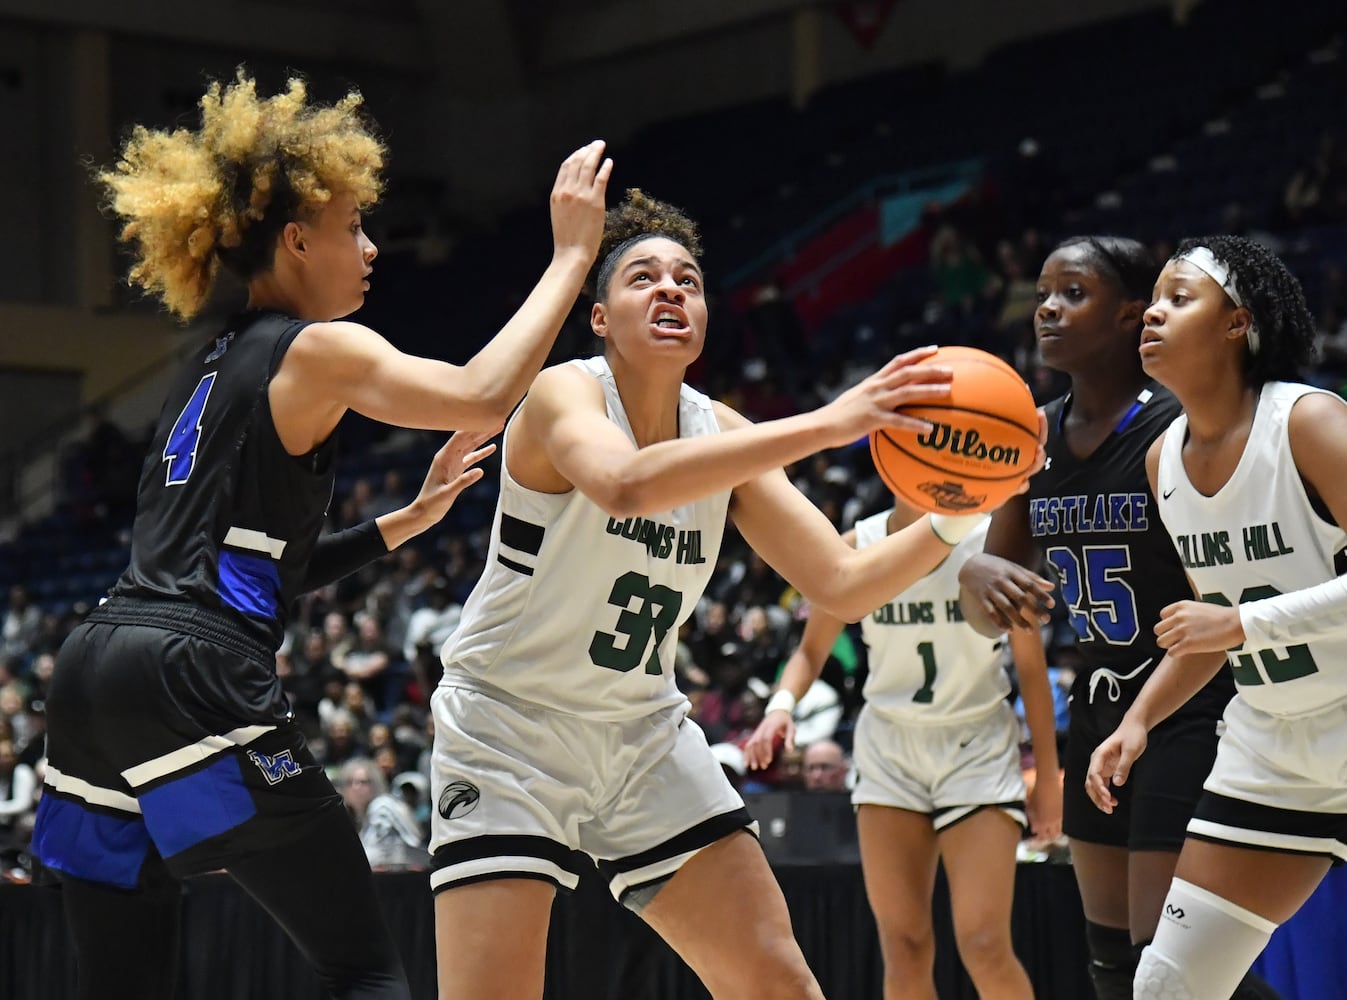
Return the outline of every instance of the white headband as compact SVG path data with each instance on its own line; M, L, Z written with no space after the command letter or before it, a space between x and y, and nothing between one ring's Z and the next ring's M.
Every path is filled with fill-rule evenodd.
M1176 259L1186 261L1201 270L1220 286L1237 307L1244 307L1244 303L1237 289L1233 273L1227 266L1219 261L1208 247L1199 245L1177 255ZM1260 346L1260 337L1256 322L1251 321L1247 334L1249 350L1254 354L1258 353Z

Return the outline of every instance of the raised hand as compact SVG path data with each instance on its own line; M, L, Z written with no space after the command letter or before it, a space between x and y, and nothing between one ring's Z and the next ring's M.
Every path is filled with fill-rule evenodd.
M604 140L596 140L570 154L560 166L550 199L550 205L555 253L560 256L569 252L581 254L585 260L592 261L596 255L603 231L607 184L613 168L613 160L602 156L605 146Z
M1001 630L1037 628L1050 620L1049 609L1054 605L1053 583L1012 561L986 553L979 553L968 560L960 570L959 582L966 594L975 601Z
M476 464L496 451L496 444L483 444L498 432L497 428L487 432L456 432L434 456L418 495L409 506L427 527L441 521L458 496L485 474Z

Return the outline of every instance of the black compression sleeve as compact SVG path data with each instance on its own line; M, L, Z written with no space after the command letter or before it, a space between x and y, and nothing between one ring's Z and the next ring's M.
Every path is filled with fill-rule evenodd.
M337 581L387 553L388 549L375 521L370 520L355 527L321 536L310 559L302 589L307 592Z

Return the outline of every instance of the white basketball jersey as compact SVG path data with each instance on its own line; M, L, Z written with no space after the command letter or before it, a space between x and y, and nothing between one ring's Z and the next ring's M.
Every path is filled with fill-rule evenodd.
M989 526L986 521L957 544L942 563L915 584L862 620L862 634L868 650L869 675L863 692L868 705L885 716L914 721L948 723L984 715L1010 692L1000 650L1000 640L983 637L964 621L959 606L959 571L967 560L982 551ZM857 522L855 528L858 549L879 542L887 535L888 510Z
M502 462L500 491L485 570L466 603L459 626L442 650L445 684L496 691L557 711L600 720L620 720L648 715L685 700L675 685L673 667L678 631L705 590L717 561L730 495L724 491L664 513L615 520L577 489L561 494L534 493L515 482ZM684 384L679 401L679 432L682 439L720 432L710 399ZM609 418L636 444L610 368L602 357L573 362L602 384Z
M1316 388L1294 383L1269 382L1262 389L1247 443L1232 476L1213 497L1202 496L1191 484L1183 464L1182 447L1187 435L1187 415L1177 417L1166 433L1158 469L1159 511L1183 562L1204 600L1231 606L1313 586L1337 576L1333 557L1347 545L1347 533L1314 511L1294 461L1287 431L1293 403ZM1315 712L1347 696L1347 682L1341 667L1347 660L1347 638L1229 653L1239 694L1255 709L1288 718Z

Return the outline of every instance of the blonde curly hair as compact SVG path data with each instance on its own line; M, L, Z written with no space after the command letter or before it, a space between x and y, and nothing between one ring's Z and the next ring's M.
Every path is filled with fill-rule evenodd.
M136 126L122 148L116 167L97 170L96 179L106 192L105 208L124 220L119 239L134 244L134 262L127 279L159 299L173 313L185 321L201 310L222 265L245 281L272 268L275 239L288 222L320 210L337 191L350 191L361 209L376 203L382 192L386 148L360 111L363 97L354 90L333 105L309 104L305 81L292 77L283 92L265 99L258 96L255 81L240 67L232 84L212 83L200 102L200 129L163 131Z
M602 302L606 297L609 283L620 256L631 244L648 237L664 237L681 244L699 264L702 256L702 245L698 226L683 210L654 198L637 188L627 189L623 202L607 211L597 258L598 262L587 285L592 295Z

